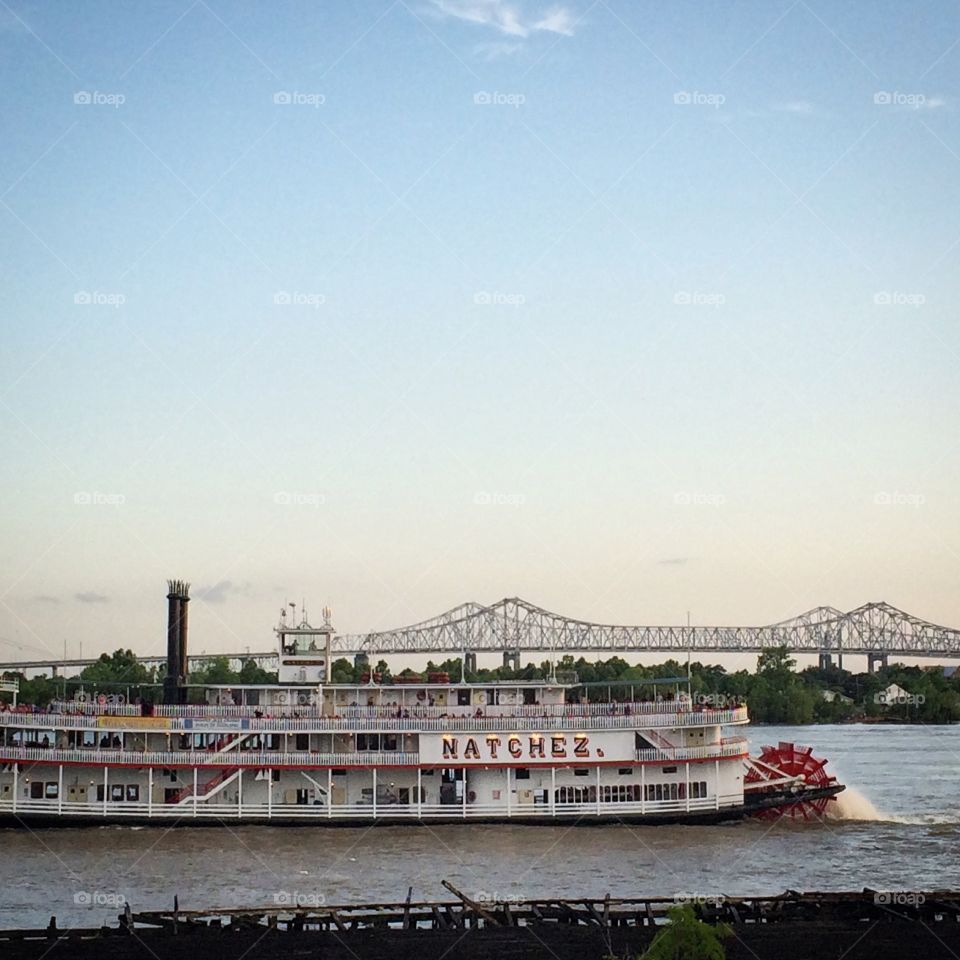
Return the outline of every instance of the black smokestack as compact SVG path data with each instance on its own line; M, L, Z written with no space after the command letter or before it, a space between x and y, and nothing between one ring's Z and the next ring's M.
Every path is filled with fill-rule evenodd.
M180 582L178 638L179 662L179 686L178 695L179 703L183 704L187 703L187 691L186 686L189 676L188 647L188 623L189 583Z
M181 670L180 663L180 625L181 611L179 582L170 580L168 586L167 668L163 686L163 703L169 705L176 704L179 699L178 694Z

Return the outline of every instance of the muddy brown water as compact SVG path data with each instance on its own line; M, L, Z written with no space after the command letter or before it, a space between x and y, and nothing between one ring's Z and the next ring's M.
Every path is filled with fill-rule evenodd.
M817 754L830 758L830 768L850 788L835 812L849 818L809 825L759 822L697 827L455 825L352 828L229 826L182 829L121 827L0 831L0 927L44 926L53 913L62 925L92 925L114 921L124 899L137 911L169 907L177 894L182 909L403 900L412 885L415 899L448 898L439 881L446 878L474 898L525 898L537 896L710 896L802 890L861 889L909 891L960 886L960 727L851 725L792 728L754 727L749 733L755 746L783 739L813 744Z

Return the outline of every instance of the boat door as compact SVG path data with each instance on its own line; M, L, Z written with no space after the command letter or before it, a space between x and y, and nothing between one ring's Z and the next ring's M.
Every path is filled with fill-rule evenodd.
M440 791L440 803L450 805L463 803L463 769L447 769L442 771Z

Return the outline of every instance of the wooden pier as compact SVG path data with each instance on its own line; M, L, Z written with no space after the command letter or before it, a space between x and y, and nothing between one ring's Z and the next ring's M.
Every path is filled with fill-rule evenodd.
M926 960L955 960L960 953L960 891L793 893L752 897L705 896L622 898L552 898L493 900L471 898L444 880L452 899L414 902L411 889L403 902L244 909L184 910L176 902L170 910L138 912L127 906L114 927L61 929L54 917L45 929L0 930L0 951L5 958L142 958L145 951L160 959L203 956L208 960L227 958L320 957L332 960L426 960L446 954L459 960L506 960L523 957L580 960L641 954L666 919L669 908L688 901L704 921L729 923L734 933L727 941L727 957L787 960L844 955L845 960L874 960L923 954Z

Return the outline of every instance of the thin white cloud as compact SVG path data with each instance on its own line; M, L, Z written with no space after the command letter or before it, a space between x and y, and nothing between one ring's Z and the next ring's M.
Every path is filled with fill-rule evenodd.
M77 593L74 596L76 600L83 603L94 604L106 603L109 602L109 597L105 595L90 591Z
M235 583L230 580L222 580L210 586L201 587L194 592L198 598L210 604L222 604L227 602L230 596L240 595L245 596L250 596L250 583Z
M492 28L507 36L525 38L536 32L547 32L569 36L573 36L574 20L567 8L556 7L529 15L506 0L431 0L433 6L441 15Z
M534 24L534 29L560 34L566 36L573 36L575 23L569 11L564 8L555 8L539 21Z

